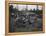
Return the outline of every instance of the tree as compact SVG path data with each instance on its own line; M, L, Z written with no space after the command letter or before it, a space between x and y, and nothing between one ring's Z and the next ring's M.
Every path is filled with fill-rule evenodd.
M14 13L13 5L9 5L9 12Z
M31 12L32 12L32 9L28 10Z

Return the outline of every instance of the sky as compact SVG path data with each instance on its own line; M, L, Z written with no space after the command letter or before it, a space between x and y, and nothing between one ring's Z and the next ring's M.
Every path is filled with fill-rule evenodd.
M18 4L19 5L15 4L9 4L14 6L13 7L13 8L17 8L18 5L18 8L21 12L22 8L24 11L26 7L26 5L22 5ZM33 9L31 10L35 9L36 10L37 9L37 5L27 5L27 8L28 10ZM42 10L42 6L40 4L38 7L39 10Z

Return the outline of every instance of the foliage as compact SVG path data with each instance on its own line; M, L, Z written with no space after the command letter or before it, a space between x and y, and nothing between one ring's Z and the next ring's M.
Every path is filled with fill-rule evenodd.
M29 12L27 11L32 12L38 14L42 14L42 10L36 9L34 7L33 11L32 9L28 10L28 9L23 10L23 8L20 12L17 8L13 8L13 6L11 4L9 7L9 11L15 13L19 13L17 14L24 12Z

